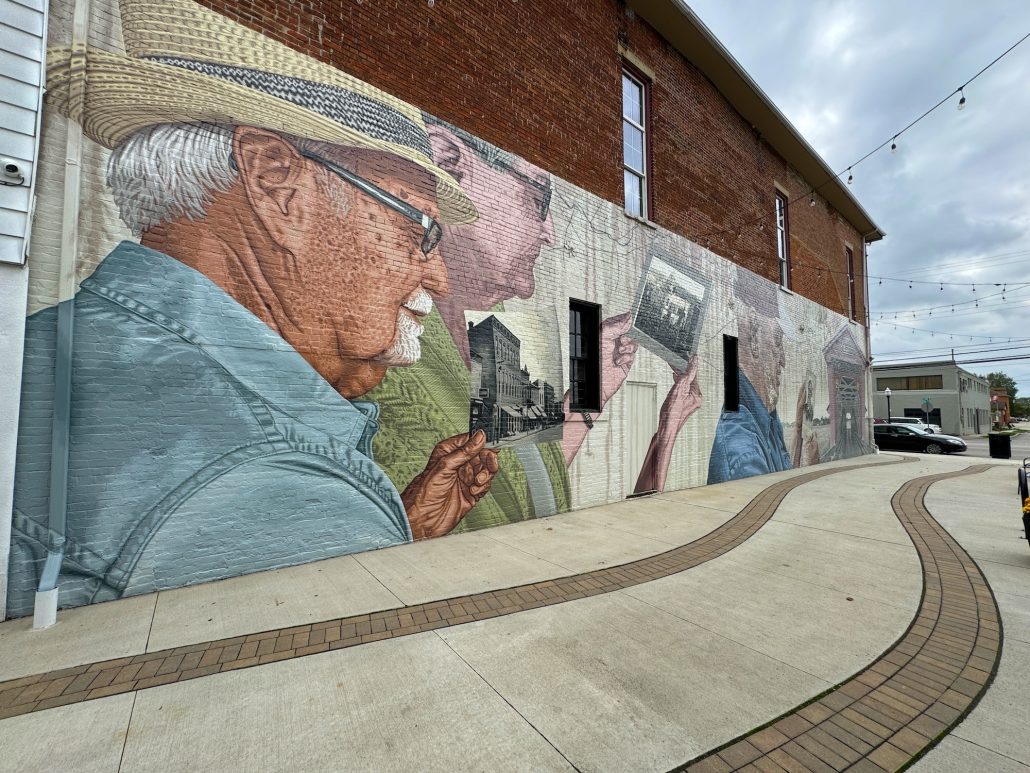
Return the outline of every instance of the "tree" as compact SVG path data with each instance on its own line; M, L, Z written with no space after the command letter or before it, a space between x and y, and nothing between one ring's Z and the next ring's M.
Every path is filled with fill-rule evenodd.
M992 372L984 376L989 382L990 388L998 388L1005 389L1009 396L1011 402L1015 401L1018 391L1015 380L1003 372Z
M1012 401L1012 415L1020 417L1026 417L1030 416L1030 397L1024 397L1017 400Z

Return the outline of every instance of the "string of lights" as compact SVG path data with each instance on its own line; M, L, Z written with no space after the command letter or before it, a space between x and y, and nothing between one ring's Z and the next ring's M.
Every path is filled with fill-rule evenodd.
M913 309L889 309L879 310L875 313L879 314L881 319L886 315L909 315L940 310L953 310L957 307L964 307L970 305L978 306L984 301L1001 296L1004 301L1007 293L1011 295L1030 287L1030 283L1019 284L1010 289L988 294L978 298L950 303L943 303L938 305ZM993 308L1002 304L988 304L983 308Z
M790 264L792 276L802 270L810 270L820 274L834 275L846 277L854 276L856 282L866 279L887 281L894 281L903 282L909 285L909 289L914 289L914 285L934 286L943 292L947 287L968 287L976 294L976 287L987 288L1001 288L997 295L1003 296L1010 291L1009 285L1020 288L1030 286L1030 283L1021 283L983 281L977 282L961 282L905 280L858 273L852 274L847 271L798 262ZM758 252L737 246L730 252L734 256L745 255L763 261L768 260L768 253ZM961 303L957 301L953 303L942 303L940 307L948 307ZM968 302L976 303L978 299L974 298Z
M957 110L963 110L967 102L964 90L1027 39L1030 33L1027 33L966 81L889 138L881 143L839 172L829 176L822 182L812 187L805 193L788 200L788 205L809 197L810 207L816 204L816 194L823 188L833 182L841 179L847 173L847 185L853 184L853 170L876 153L889 145L892 153L896 152L898 139L957 95L961 98L957 104ZM698 243L702 240L708 240L710 246L710 237L728 233L741 234L742 227L759 224L764 228L764 224L769 216L768 212L761 217L743 221L732 227L713 230L696 235L693 240ZM881 279L890 280L889 276Z
M875 320L871 323L875 326L891 326L895 328L917 332L928 333L933 337L938 335L961 339L968 338L971 342L975 339L984 339L991 343L996 339L1000 342L1004 340L1011 343L1011 338L1003 335L982 335L963 333L957 333L953 331L944 331L913 327L891 321L885 321Z

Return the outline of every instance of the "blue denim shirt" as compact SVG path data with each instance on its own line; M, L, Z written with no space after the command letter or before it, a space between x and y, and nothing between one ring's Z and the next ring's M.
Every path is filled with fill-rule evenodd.
M82 284L75 301L66 552L62 568L60 604L71 606L298 563L410 541L411 534L404 509L394 485L372 460L371 440L378 426L376 404L346 401L282 338L202 274L167 255L123 241ZM47 308L28 318L16 472L8 608L10 615L30 614L46 550L57 308Z
M752 385L743 372L738 370L739 410L735 412L723 411L719 421L710 459L708 482L710 484L789 469L793 467L783 436L783 428L775 410L770 413Z

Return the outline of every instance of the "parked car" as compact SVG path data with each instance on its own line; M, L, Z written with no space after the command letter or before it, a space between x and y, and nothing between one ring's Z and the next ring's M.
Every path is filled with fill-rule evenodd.
M874 441L881 450L893 450L922 452L933 454L962 452L967 450L967 445L961 438L936 433L926 434L920 426L907 423L874 424Z
M940 434L942 429L940 426L925 422L922 418L914 417L896 417L892 416L889 423L898 424L911 424L918 425L929 428L936 434Z

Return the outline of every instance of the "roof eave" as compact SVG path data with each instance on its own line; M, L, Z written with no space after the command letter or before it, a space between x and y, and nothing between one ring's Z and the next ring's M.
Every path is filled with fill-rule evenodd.
M867 242L877 241L885 235L834 172L809 144L708 28L682 0L627 0L628 5L703 73L733 106L791 166L853 226Z

